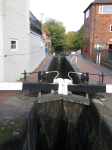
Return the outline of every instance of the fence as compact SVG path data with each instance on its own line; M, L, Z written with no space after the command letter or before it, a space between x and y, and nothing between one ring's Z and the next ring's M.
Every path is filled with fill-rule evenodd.
M105 49L103 50L94 50L93 52L92 59L95 60L96 60L97 55L98 54L96 53L101 54L101 63L103 63L109 66L112 66L112 49Z

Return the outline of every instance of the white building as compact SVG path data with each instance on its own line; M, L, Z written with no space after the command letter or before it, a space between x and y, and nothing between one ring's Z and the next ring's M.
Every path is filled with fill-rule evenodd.
M42 36L30 30L29 11L29 1L27 0L0 0L0 81L3 81L7 82L19 80L19 79L24 76L20 73L23 73L25 69L27 72L32 71L34 71L45 57L45 42Z

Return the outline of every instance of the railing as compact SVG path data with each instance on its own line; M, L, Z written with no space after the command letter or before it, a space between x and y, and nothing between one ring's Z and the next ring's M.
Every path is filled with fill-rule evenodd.
M29 11L30 15L29 13L31 24L34 28L35 27L41 31L41 26L39 20L37 20L37 18L30 12Z
M112 66L112 49L105 49L103 50L94 50L93 52L92 59L95 60L96 60L97 55L98 54L96 53L101 54L101 63L107 64L108 66Z

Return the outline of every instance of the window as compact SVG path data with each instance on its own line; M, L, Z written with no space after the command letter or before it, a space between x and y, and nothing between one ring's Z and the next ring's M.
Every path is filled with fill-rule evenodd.
M99 6L99 14L112 14L112 5L102 5L104 6Z
M11 51L17 51L17 47L18 45L17 44L18 40L12 39L11 40Z
M86 18L90 17L89 16L89 10L87 10L86 13Z
M102 44L95 44L95 50L103 50L104 45Z
M112 32L112 23L110 26L110 32Z

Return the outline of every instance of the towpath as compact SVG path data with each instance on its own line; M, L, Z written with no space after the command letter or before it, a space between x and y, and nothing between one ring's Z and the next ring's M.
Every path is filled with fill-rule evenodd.
M20 91L0 91L0 105L9 95L14 94L20 93ZM51 56L50 54L48 55L47 55L45 59L43 61L37 68L35 71L36 72L41 71L45 65L47 61L48 61ZM36 74L32 74L28 76L27 76L26 80L28 81L26 82L37 82L38 80L38 74L34 73ZM24 79L22 79L18 81L23 82L24 82Z
M108 75L104 77L104 83L107 84L112 84L112 70L111 70L107 68L102 66L96 65L93 61L85 59L81 54L79 50L78 54L77 65L75 62L75 58L71 61L76 64L76 65L80 70L82 72L87 72L93 74L102 74L102 72L106 75ZM89 75L89 77L95 85L96 84L99 82L99 76L95 75ZM112 94L108 94L110 97L112 100ZM71 59L73 56L70 56Z

